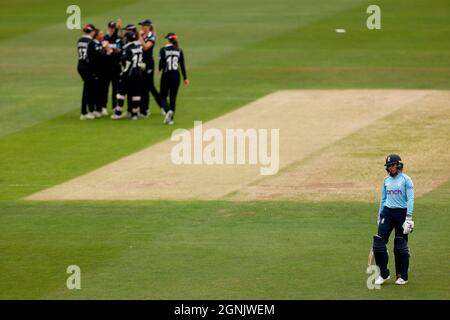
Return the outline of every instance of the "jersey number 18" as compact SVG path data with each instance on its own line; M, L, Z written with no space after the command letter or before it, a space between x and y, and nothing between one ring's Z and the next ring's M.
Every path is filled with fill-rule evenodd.
M178 57L176 56L170 56L166 59L169 72L170 71L174 70L174 71L178 70Z

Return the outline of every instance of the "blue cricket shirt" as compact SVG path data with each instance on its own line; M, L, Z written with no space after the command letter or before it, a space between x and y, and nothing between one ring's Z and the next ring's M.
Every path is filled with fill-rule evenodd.
M389 176L385 177L382 189L382 194L381 198L379 212L378 214L379 216L384 206L391 208L407 208L407 216L412 216L413 212L414 202L414 186L411 178L405 174L400 171L395 177Z

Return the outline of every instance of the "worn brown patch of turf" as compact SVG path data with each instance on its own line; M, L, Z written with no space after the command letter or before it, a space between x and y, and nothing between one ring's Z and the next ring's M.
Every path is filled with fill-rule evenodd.
M413 178L417 197L426 194L450 179L450 92L432 92L412 102L341 140L315 152L305 159L300 159L276 177L263 179L248 185L233 196L232 199L301 199L317 201L342 199L346 200L375 201L379 198L383 179L386 174L383 165L385 156L390 153L399 153L405 162L405 172Z

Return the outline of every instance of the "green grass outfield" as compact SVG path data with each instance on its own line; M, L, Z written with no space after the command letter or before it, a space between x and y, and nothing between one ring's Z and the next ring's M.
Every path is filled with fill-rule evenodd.
M103 27L110 19L121 16L125 23L148 17L155 22L160 39L156 47L162 46L162 36L169 31L177 32L186 55L192 85L181 90L175 127L165 127L159 114L146 121L78 121L81 83L77 73L75 43L81 32L65 29L66 9L70 1L17 1L4 4L0 13L0 232L0 298L106 298L167 298L384 299L450 299L449 263L450 259L450 182L417 200L415 221L417 228L411 238L412 263L410 284L400 288L390 284L372 292L366 288L365 264L375 228L377 203L347 202L332 203L276 202L237 203L219 201L195 202L28 202L21 199L25 196L92 170L164 139L177 127L191 127L194 120L208 120L279 89L324 88L381 88L450 89L450 4L447 0L325 1L307 0L259 1L255 0L193 1L80 1L83 23L90 22ZM69 264L80 265L82 272L82 290L70 291L65 288L66 269ZM368 31L365 25L368 4L378 4L382 9L382 31ZM335 34L335 28L347 28L346 34ZM380 185L384 174L380 166Z

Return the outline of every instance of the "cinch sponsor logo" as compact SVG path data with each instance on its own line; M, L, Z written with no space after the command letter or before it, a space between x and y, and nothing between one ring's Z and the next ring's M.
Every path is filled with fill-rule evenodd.
M402 195L402 191L399 189L395 189L397 190L387 190L387 194L390 195Z

